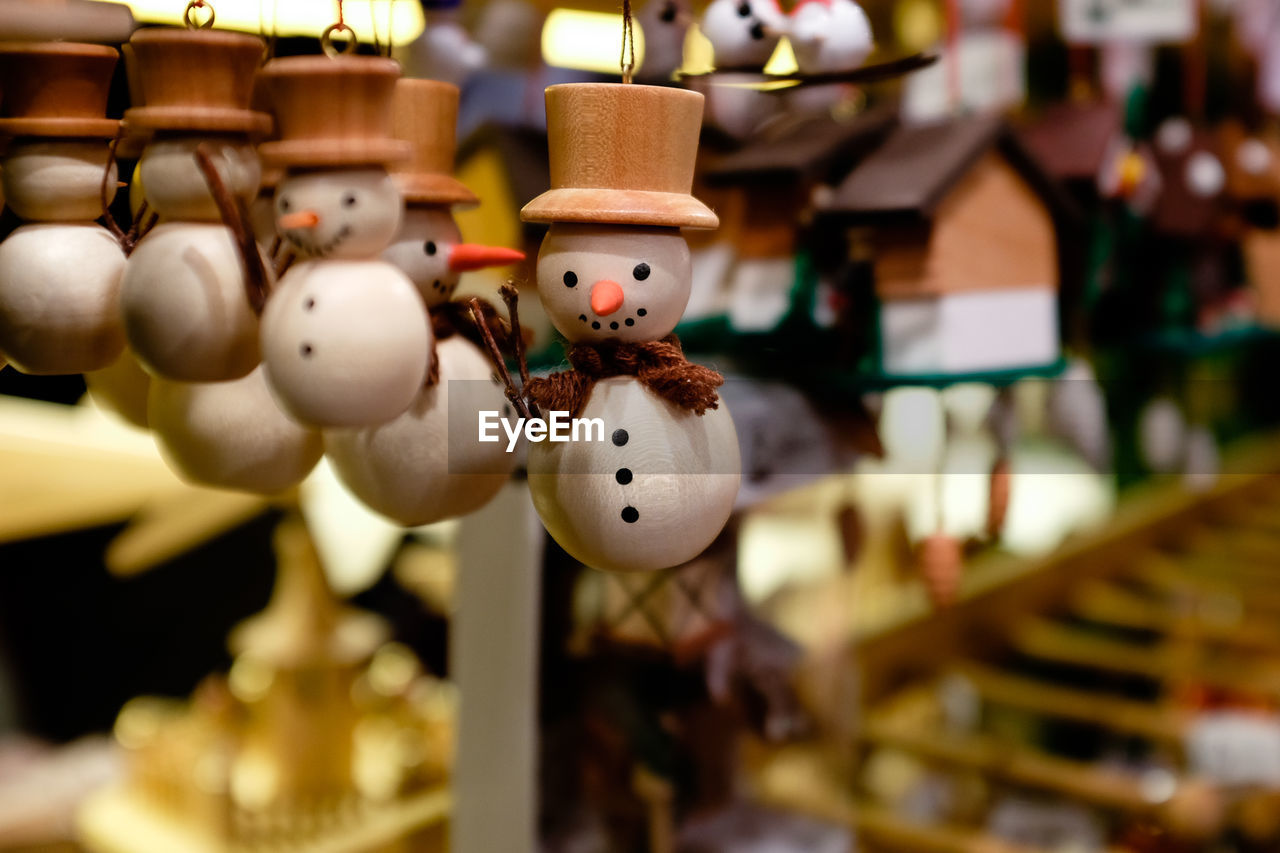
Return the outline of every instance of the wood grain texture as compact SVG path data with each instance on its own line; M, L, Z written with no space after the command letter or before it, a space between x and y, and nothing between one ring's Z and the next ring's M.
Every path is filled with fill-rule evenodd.
M7 43L0 44L0 90L4 93L0 123L0 134L13 136L112 137L117 133L118 121L106 118L107 100L113 71L120 55L114 48L99 45L64 42Z
M393 101L396 82L400 77L400 65L393 60L366 56L303 56L271 60L260 71L270 97L277 124L277 138L260 146L262 158L274 166L340 166L400 162L411 156L411 143L394 137Z
M131 65L129 78L142 101L125 112L125 122L133 129L144 132L158 130L190 130L265 133L270 130L271 116L250 109L254 76L265 50L265 42L256 36L218 30L151 28L137 31L130 40L126 56Z
M393 111L393 132L396 138L409 142L412 147L409 159L393 172L406 202L436 204L475 204L478 200L474 193L453 175L456 147L456 131L459 96L459 89L451 84L437 81L405 78L395 83Z
M1057 242L1052 217L1042 200L1001 155L991 151L978 162L942 202L932 224L887 227L877 234L876 289L881 299L899 299L980 290L1033 286L1057 281Z
M526 205L520 214L525 221L542 222L561 221L713 228L718 224L714 212L690 195L702 121L703 97L697 93L673 88L640 85L593 83L551 86L546 91L551 189Z

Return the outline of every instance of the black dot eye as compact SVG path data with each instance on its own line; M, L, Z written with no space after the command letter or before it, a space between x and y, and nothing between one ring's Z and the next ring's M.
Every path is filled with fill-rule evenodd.
M660 14L660 20L665 23L670 23L675 20L677 12L675 4L671 3L664 4L664 6Z
M633 277L639 281L643 281L649 277L651 270L648 264L643 262L636 265L633 270Z
M434 256L437 252L437 247L434 241L427 241L424 246L424 251L427 256Z
M348 208L354 207L357 203L357 197L352 193L348 193L343 196L341 204L345 207Z
M737 14L741 17L749 17L751 14L751 8L749 3L743 2L737 8Z
M279 202L279 209L283 212L288 212L291 206L290 202L288 198L281 198Z
M578 283L578 278L575 273L571 271L566 271L563 277L563 281L566 286L572 288Z
M765 38L765 32L763 24L761 22L757 22L750 28L750 34L753 40L761 40Z

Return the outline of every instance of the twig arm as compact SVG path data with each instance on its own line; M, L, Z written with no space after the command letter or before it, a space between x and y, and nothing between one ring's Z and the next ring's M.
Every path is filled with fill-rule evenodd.
M247 225L247 219L241 205L226 187L206 147L202 145L196 147L195 157L219 211L224 224L232 233L240 253L245 279L246 295L254 312L261 315L267 296L269 278L252 232Z

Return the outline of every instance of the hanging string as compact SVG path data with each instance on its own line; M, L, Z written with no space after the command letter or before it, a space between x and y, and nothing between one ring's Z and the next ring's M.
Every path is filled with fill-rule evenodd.
M635 48L632 13L630 0L623 0L623 34L620 61L623 82L628 84L632 82L632 77L635 67Z
M208 29L213 27L216 16L213 6L206 0L191 0L185 8L183 18L185 26L189 29ZM207 11L209 15L208 19L202 22L196 22L193 16L193 12L197 9L202 9Z
M344 0L336 0L337 10L337 21L324 30L321 36L321 46L324 53L332 58L340 54L350 54L354 52L357 46L358 38L355 32L345 21ZM332 37L335 32L343 33L347 38L347 42L341 52L333 46Z
M392 58L393 52L393 38L392 38L394 27L394 5L397 0L391 0L387 4L388 13L387 18L387 35L386 54L387 58Z

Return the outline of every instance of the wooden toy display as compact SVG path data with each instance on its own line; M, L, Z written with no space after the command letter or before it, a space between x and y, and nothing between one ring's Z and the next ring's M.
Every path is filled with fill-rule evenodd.
M325 432L325 451L342 481L368 506L406 525L419 525L472 512L492 498L514 470L518 457L506 449L505 442L480 443L477 426L481 411L503 411L502 389L493 382L490 361L474 341L484 339L462 304L451 300L462 272L521 261L524 254L515 250L463 243L450 207L477 203L476 197L452 175L458 92L451 84L422 80L398 81L394 104L395 136L413 144L413 158L393 174L407 203L401 228L381 257L403 271L415 285L433 321L435 337L432 374L405 413L386 423L362 429L330 429Z
M148 137L138 168L149 211L163 220L141 242L130 257L120 289L125 326L131 350L152 374L184 382L226 381L247 376L260 361L257 343L258 319L248 299L243 263L232 231L222 222L219 209L194 155L198 146L206 145L230 194L247 202L256 194L261 171L250 137L270 129L271 116L249 109L253 76L266 46L258 37L217 31L148 29L137 32L130 41L132 69L144 102L126 111L125 122L130 132Z
M603 442L532 443L529 453L529 483L538 512L552 537L586 566L615 571L650 571L690 561L712 541L728 519L738 487L740 459L732 418L716 396L721 376L686 360L672 332L688 300L690 285L689 249L678 228L715 228L717 216L690 194L703 99L697 93L631 84L582 84L551 87L546 93L553 188L526 205L520 214L527 221L552 223L537 258L538 297L555 327L570 341L570 371L536 381L527 388L544 415L555 410L603 422ZM663 127L662 135L643 132L644 127Z
M114 48L76 43L0 44L0 87L5 92L0 131L8 140L1 162L5 204L26 222L0 243L0 352L16 369L30 373L76 373L106 367L120 355L125 342L119 307L120 281L125 265L124 249L108 230L95 222L115 192L116 172L109 162L108 140L115 136L120 122L105 117L108 86L119 55Z
M287 169L276 191L277 230L299 258L277 285L263 315L261 341L267 378L282 408L299 421L317 427L375 426L403 414L418 396L431 370L433 334L422 296L404 272L378 256L394 241L403 217L404 201L386 166L406 160L412 145L392 135L393 96L400 69L394 61L369 56L286 57L268 62L262 72L278 120L278 138L260 146L265 161Z

